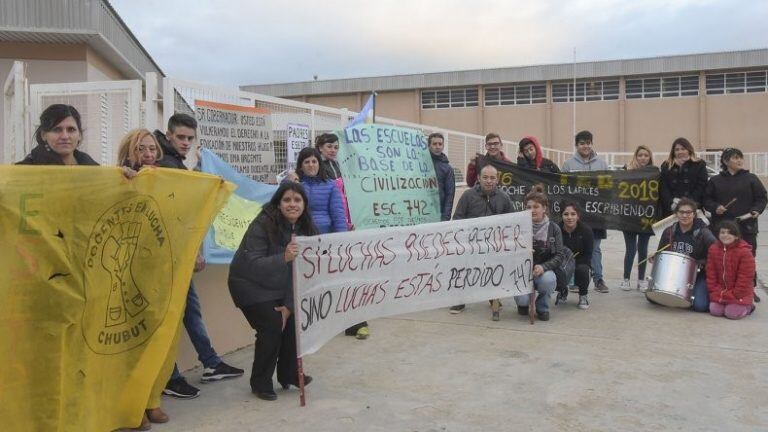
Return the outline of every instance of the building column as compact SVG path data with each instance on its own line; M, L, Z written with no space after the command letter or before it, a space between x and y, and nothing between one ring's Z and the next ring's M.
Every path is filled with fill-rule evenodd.
M625 77L621 76L619 79L619 101L618 107L619 111L618 116L618 151L623 152L627 151L625 118L626 114L625 113L626 104Z
M480 135L484 135L486 130L485 108L484 93L484 89L481 85L477 87L478 95L478 115L477 124L480 130L475 130L474 133Z
M698 138L699 146L698 150L704 150L708 147L707 126L706 88L706 75L704 71L700 71L699 76L699 96L698 125L698 131L699 135Z
M546 95L545 118L545 134L544 138L545 142L542 146L550 148L555 149L556 147L553 142L552 117L553 102L552 99L552 81L546 81Z
M414 89L414 97L416 105L416 123L421 124L422 124L422 107L421 102L420 89Z

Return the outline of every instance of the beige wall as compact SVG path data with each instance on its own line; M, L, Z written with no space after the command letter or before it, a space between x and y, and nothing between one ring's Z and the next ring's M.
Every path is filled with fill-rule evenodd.
M584 102L576 104L576 131L587 130L593 132L595 147L598 152L617 151L619 140L619 101L602 101L600 102ZM552 107L552 144L546 147L569 151L574 150L573 125L573 103L554 103Z
M358 94L353 94L336 95L324 96L311 96L306 98L306 102L308 103L326 106L340 109L345 108L351 111L358 111L360 108Z
M421 124L430 125L448 129L460 131L468 133L481 134L482 130L480 113L481 108L476 107L474 108L433 109L425 110L421 110ZM399 116L388 115L387 117L399 119Z
M582 102L576 103L576 131L587 129L594 133L597 151L602 152L631 152L640 144L648 145L655 151L667 151L673 140L680 136L688 138L699 150L712 149L735 145L749 152L767 151L768 144L768 92L736 95L720 95L655 99L636 99L609 101ZM535 135L545 147L568 151L573 150L573 103L536 104L532 105L441 109L421 109L419 91L380 92L377 101L377 115L473 134L482 135L491 131L499 133L503 138L515 141L526 135ZM308 97L301 96L296 99L333 107L359 110L368 94L355 94Z
M90 48L88 48L86 52L87 70L87 81L101 81L122 80L127 79L120 71L109 63L102 57Z
M206 325L213 347L219 355L234 351L240 348L253 343L255 334L242 314L234 305L227 286L227 280L229 269L229 265L209 265L201 272L195 273L194 278L195 288L201 302L203 319ZM190 341L186 332L182 327L177 360L180 369L185 370L199 365L196 352Z
M485 107L484 111L485 119L485 130L480 130L476 133L483 135L489 132L493 132L497 133L505 140L519 141L523 136L534 135L544 147L551 147L546 141L546 104L536 104L534 105L507 106L491 107ZM514 160L516 155L507 155Z
M639 145L645 145L658 152L664 152L669 150L673 141L679 137L686 137L699 151L704 149L700 146L701 138L699 134L699 97L678 97L665 99L643 99L627 100L625 107L625 133L626 151L633 151Z
M734 146L749 152L761 152L768 151L768 93L752 93L754 94L720 95L706 97L706 126L705 131L706 137L705 144L706 148L722 148L730 146Z
M404 91L400 92L383 92L377 93L376 102L376 115L410 122L419 123L420 97L420 92L416 91ZM366 102L369 96L368 94L362 94L362 104Z

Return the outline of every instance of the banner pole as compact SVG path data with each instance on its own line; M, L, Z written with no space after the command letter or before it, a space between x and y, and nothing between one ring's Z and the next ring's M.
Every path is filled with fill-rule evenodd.
M297 286L298 274L298 267L292 262L292 271L293 275L292 280L292 287L294 299L294 314L295 338L295 343L297 351L297 369L298 377L300 406L302 407L306 406L303 360L302 356L298 355L300 351L300 333L301 325L299 316L295 312L299 310L299 299ZM295 241L296 236L293 233L291 242Z

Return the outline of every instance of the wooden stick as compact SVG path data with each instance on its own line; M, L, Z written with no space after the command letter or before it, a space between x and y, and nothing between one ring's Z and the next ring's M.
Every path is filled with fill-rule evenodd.
M737 197L735 197L726 204L723 207L727 209L730 205L737 201Z
M644 263L655 256L655 255L671 246L671 243L670 243L658 250L652 254L651 254L645 259L641 261L637 264L638 266Z

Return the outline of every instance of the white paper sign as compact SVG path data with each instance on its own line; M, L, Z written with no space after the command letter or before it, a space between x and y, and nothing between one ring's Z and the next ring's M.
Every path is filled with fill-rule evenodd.
M375 318L532 293L532 233L530 211L479 218L401 227L335 233L311 237L298 237L299 255L294 262L295 310L299 356L312 353L344 329L354 324Z
M289 123L287 126L287 139L286 143L287 157L287 169L295 169L298 155L302 149L310 145L310 140L311 138L309 126L300 124Z
M280 171L276 163L272 135L271 117L268 109L261 108L226 104L208 101L195 100L195 112L198 123L198 137L200 145L210 150L240 173L245 175L256 181L264 183L276 183L276 174Z

